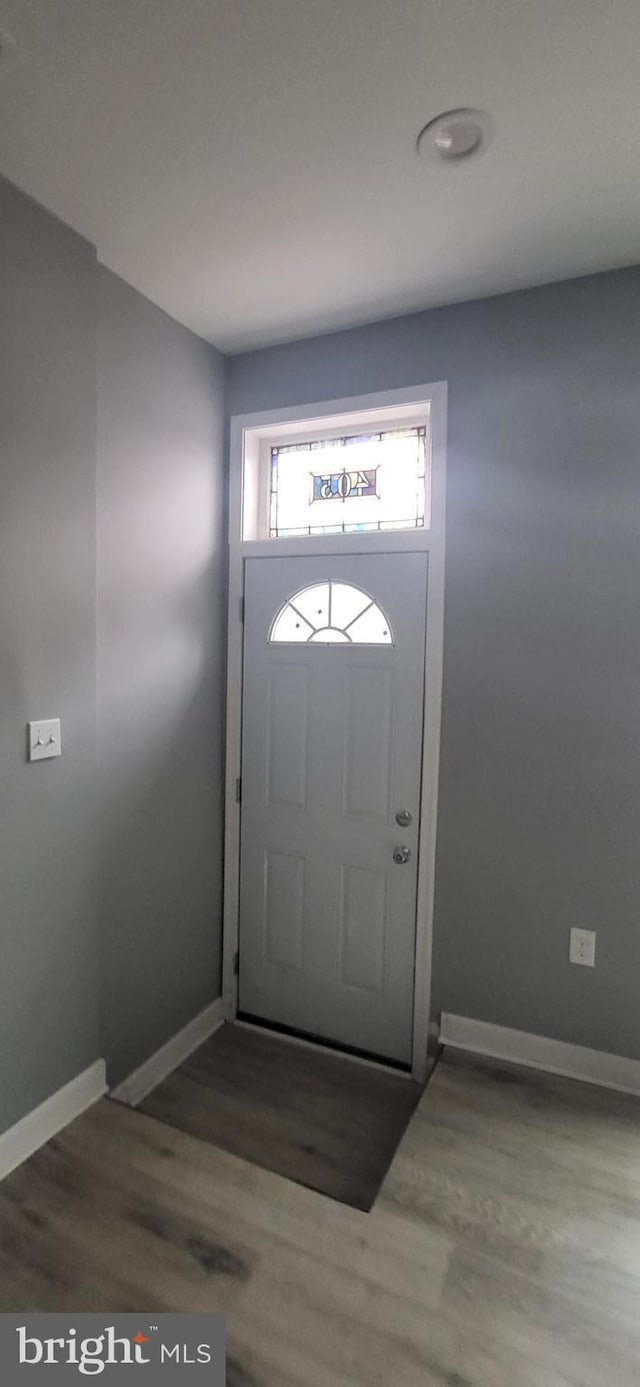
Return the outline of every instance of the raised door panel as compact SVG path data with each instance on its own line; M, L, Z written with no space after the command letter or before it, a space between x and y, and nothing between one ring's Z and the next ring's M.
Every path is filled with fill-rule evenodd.
M344 865L341 870L340 893L340 981L346 986L380 994L384 988L385 942L387 926L387 876L385 872Z
M268 965L291 970L299 970L303 967L304 951L304 929L306 886L306 863L304 858L290 853L270 851L265 853L263 884L264 958Z
M264 801L266 805L306 809L308 804L309 669L303 665L286 664L269 670L267 686Z
M343 731L343 781L342 816L362 818L384 824L389 818L392 759L392 733L394 669L367 665L351 668L345 672L345 705Z

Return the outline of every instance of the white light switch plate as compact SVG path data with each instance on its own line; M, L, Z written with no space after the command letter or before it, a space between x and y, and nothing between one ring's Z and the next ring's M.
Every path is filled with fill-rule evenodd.
M570 962L591 967L595 967L595 955L596 933L592 931L573 927L570 931L570 949L569 954Z
M33 761L61 756L61 724L59 718L45 720L31 721L28 725L28 744L29 760Z

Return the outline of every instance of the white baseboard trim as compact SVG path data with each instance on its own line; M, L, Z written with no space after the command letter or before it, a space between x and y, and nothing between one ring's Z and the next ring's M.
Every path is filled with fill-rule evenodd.
M0 1180L31 1156L43 1145L106 1093L105 1061L101 1058L57 1091L0 1136Z
M640 1061L484 1022L442 1012L440 1038L441 1046L463 1050L637 1096L640 1096Z
M222 998L218 998L206 1007L109 1093L111 1098L130 1106L137 1106L145 1097L223 1024L224 1019Z

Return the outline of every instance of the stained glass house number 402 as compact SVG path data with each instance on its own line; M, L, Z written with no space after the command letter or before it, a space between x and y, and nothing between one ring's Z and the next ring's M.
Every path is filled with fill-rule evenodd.
M271 538L419 528L425 525L427 433L424 425L372 433L285 444L271 448L269 533Z

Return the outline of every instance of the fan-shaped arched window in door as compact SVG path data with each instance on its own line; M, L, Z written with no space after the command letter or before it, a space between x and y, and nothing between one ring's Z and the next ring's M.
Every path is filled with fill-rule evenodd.
M374 645L393 645L393 637L390 625L380 606L369 594L352 584L331 580L300 590L284 604L274 619L269 636L270 643L352 643Z

